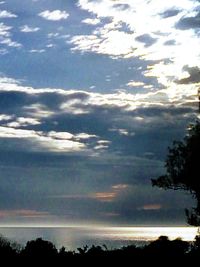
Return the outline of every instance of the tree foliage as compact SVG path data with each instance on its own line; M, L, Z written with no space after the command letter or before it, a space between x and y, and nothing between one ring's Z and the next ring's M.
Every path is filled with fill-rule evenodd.
M168 153L165 165L166 169L166 174L157 178L158 179L152 179L152 185L157 186L161 188L179 190L177 189L188 190L193 195L196 200L197 204L195 208L190 211L186 210L187 219L189 224L193 225L198 226L200 225L200 122L198 121L189 127L188 132L185 138L181 141L174 141L172 147L168 147Z

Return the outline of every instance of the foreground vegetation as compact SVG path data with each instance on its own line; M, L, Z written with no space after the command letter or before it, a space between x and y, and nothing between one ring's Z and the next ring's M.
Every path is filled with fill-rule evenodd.
M159 263L174 262L179 262L190 263L200 259L200 236L197 236L194 242L188 242L177 239L170 241L166 236L162 236L148 244L143 246L138 246L133 245L124 247L117 249L108 250L106 246L95 246L79 248L75 251L67 251L64 247L57 249L53 243L40 238L30 241L23 247L15 243L13 243L1 236L0 239L0 258L8 263L12 260L15 264L19 264L23 263L27 264L32 263L41 263L52 264L52 263L61 264L58 266L64 266L70 263L90 263L88 262L99 263L110 262L114 263L123 262L129 260L130 263L137 262Z

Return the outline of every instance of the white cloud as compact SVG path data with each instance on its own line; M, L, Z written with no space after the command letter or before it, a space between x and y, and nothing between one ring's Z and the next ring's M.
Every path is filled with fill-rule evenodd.
M0 10L0 19L9 18L15 18L18 16L8 11L4 10Z
M51 44L46 45L47 48L51 48L55 47L55 45L51 43Z
M13 47L18 48L23 46L19 43L15 41L11 41L13 40L10 38L2 38L4 39L0 40L0 43L9 47Z
M108 148L110 146L101 144L99 145L97 145L93 148L96 150L103 150Z
M42 136L44 137L40 137L39 140L41 146L49 150L49 151L56 152L78 152L86 150L86 148L87 148L85 144L75 141L70 140L56 139L50 137ZM36 141L38 141L37 139Z
M31 27L27 25L24 25L20 27L20 31L23 32L27 33L36 32L40 30L40 28L38 27Z
M18 139L20 140L25 139L29 141L30 147L30 149L38 151L44 151L44 149L54 152L76 152L81 151L86 149L86 145L77 141L76 141L60 138L57 137L62 137L62 132L61 134L57 133L57 135L53 135L50 131L50 133L46 133L39 131L32 130L16 129L16 128L0 126L0 138L7 138Z
M44 105L37 103L27 106L24 106L23 108L27 115L31 116L38 119L39 118L47 118L52 116L53 114L54 116L54 112L50 110Z
M136 81L131 80L131 82L130 80L127 84L127 86L132 87L144 87L145 83L144 82Z
M34 118L23 117L19 117L14 121L12 121L8 123L7 124L8 127L18 128L23 126L38 125L41 123L38 119Z
M113 129L108 129L113 132L117 132L119 135L126 136L132 136L132 137L136 134L133 132L131 132L126 129L118 128L111 128ZM135 117L134 118L135 120Z
M47 20L57 21L61 20L66 19L70 16L69 15L66 11L56 10L52 11L46 10L44 11L40 13L39 12L39 16Z
M182 30L177 28L176 25L182 17L193 17L197 14L199 5L198 1L183 0L183 1L174 0L164 1L156 0L152 1L138 0L109 1L105 0L99 1L79 0L79 7L91 13L90 16L94 16L99 19L104 18L108 18L108 22L104 20L104 25L97 25L96 30L91 30L91 34L73 36L70 41L73 46L72 50L77 51L101 54L107 55L113 58L129 58L138 57L142 60L149 61L149 60L158 61L159 63L150 66L144 75L150 77L156 78L158 82L164 88L168 88L172 92L176 87L179 92L182 88L175 82L185 76L183 69L184 65L193 66L199 66L200 58L200 54L199 50L200 44L200 39L195 29ZM187 85L188 94L194 91L193 85ZM126 85L131 86L140 86L133 81L131 81ZM172 45L166 45L168 41L174 41ZM172 15L166 16L173 11L177 11ZM142 85L146 88L151 88L150 85ZM92 22L88 17L85 21ZM188 54L188 47L192 48ZM197 83L195 90L200 86ZM123 25L127 25L123 29ZM169 59L168 61L163 59Z
M48 134L48 136L56 139L67 140L69 140L73 138L74 136L74 135L68 132L60 132L50 131Z
M28 51L31 53L43 53L47 50L43 49L32 49Z
M16 42L11 39L11 33L12 27L10 26L5 25L4 23L0 23L0 43L9 47L13 47L18 48L22 46L20 43Z
M101 145L107 145L111 143L111 141L105 140L98 140L97 143Z
M75 137L77 140L82 140L80 139L85 140L92 138L97 138L97 136L93 134L83 133L78 133L80 134L76 134Z
M111 144L111 141L107 140L98 140L96 146L93 148L98 151L101 150L103 150L108 149L110 144Z
M82 20L82 24L83 23L91 25L96 25L100 23L102 21L98 18L92 18L94 19L90 18L89 18Z
M85 106L81 106L82 102L82 100L77 98L77 99L70 100L61 104L60 108L63 112L76 115L86 114L90 113L90 112L86 106L85 104Z
M13 116L5 114L0 114L0 121L7 121L13 118Z
M50 33L47 35L49 39L50 38L55 38L59 36L59 33L57 32L55 33Z
M100 54L104 54L108 55L112 57L132 57L133 55L135 44L134 38L133 38L132 34L120 31L120 30L113 29L107 30L90 35L80 35L72 37L70 41L68 42L74 44L72 51L76 51L77 50L85 52L92 52ZM120 41L123 40L123 42Z
M10 30L13 28L10 26L8 26L3 23L0 23L0 37L6 37L10 36Z
M0 137L3 138L35 138L39 136L39 132L37 132L33 130L16 129L11 127L8 127L0 126Z

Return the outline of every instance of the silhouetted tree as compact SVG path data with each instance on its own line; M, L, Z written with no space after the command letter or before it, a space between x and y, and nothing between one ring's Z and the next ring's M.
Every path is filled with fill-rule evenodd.
M82 248L77 248L78 252L79 250L80 255L82 255L86 254L86 253L88 250L88 246L87 245Z
M25 248L17 251L12 247L12 243L4 237L0 237L0 258L6 265L11 266L14 264L18 266L33 266L31 265L40 266L89 266L94 266L99 264L103 266L110 262L114 265L124 264L124 262L132 263L135 262L139 262L141 266L142 264L157 266L157 262L158 266L175 263L179 266L186 263L191 267L191 263L195 263L199 259L200 251L200 236L196 237L195 241L191 244L188 242L177 239L171 241L165 236L160 236L158 239L149 243L144 246L139 246L133 245L109 250L106 246L102 246L94 245L90 247L86 246L82 249L78 248L78 252L72 251L66 251L65 247L62 247L58 252L52 242L43 240L40 238L27 242Z
M19 251L18 248L19 248L16 243L11 243L8 239L0 235L0 258L3 259L1 258L8 259L15 258L17 255Z
M53 243L49 242L51 241L42 240L42 238L37 238L36 240L28 241L23 251L23 256L35 258L51 258L56 256L57 254L57 250Z
M195 198L197 203L196 207L191 210L186 210L187 219L189 224L196 226L200 226L200 122L198 121L189 127L188 132L186 136L183 141L174 141L172 147L169 147L168 154L165 165L166 169L166 174L156 179L152 179L152 185L155 186L166 189L172 189L176 190L179 189L184 190L188 190Z

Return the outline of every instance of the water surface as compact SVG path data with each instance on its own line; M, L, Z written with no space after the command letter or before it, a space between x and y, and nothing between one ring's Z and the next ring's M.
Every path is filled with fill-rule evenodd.
M197 228L193 227L103 227L87 226L47 227L34 227L0 227L0 233L4 236L23 245L25 245L27 241L35 239L39 237L51 241L55 244L57 248L64 246L69 250L74 250L78 247L82 247L86 245L90 246L94 244L95 245L106 245L109 249L116 248L133 244L139 245L156 239L160 236L163 235L167 236L171 239L180 238L187 241L192 241L197 233Z

